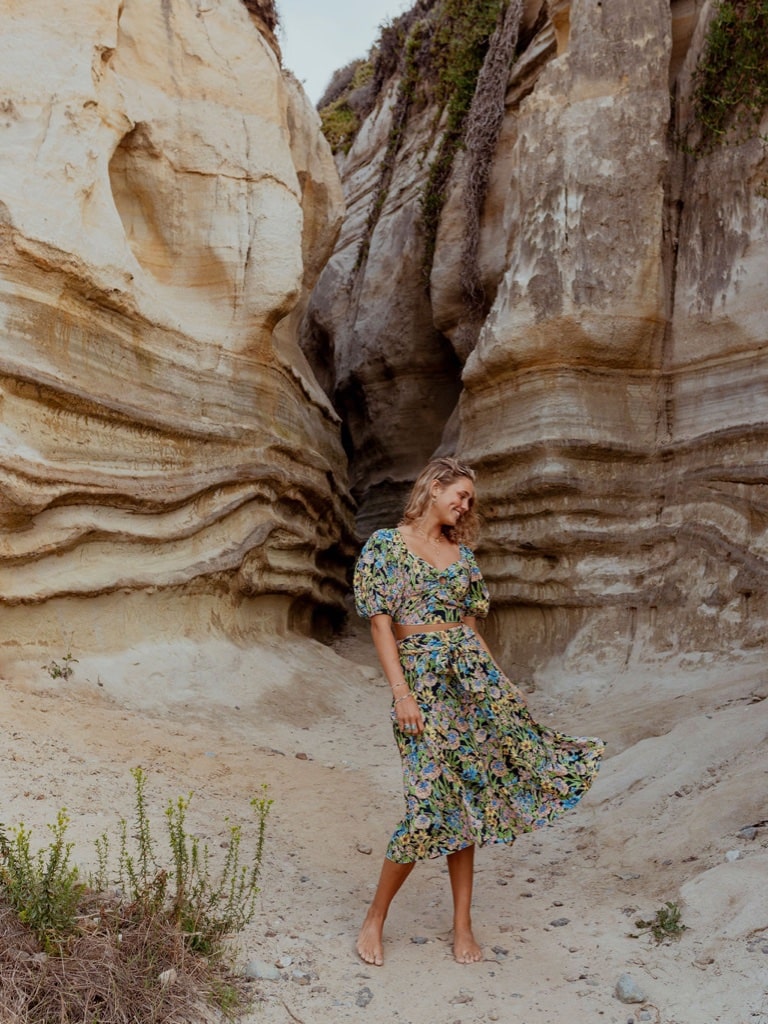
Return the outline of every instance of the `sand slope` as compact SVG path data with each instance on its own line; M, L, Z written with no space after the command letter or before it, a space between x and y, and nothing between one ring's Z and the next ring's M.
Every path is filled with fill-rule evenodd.
M93 864L92 839L132 810L131 766L141 765L149 775L148 794L162 835L162 810L169 799L194 791L188 826L216 849L226 831L223 819L249 820L249 800L267 782L273 799L259 916L240 940L238 957L281 964L281 979L253 983L261 998L251 1022L451 1024L499 1020L521 1024L626 1023L630 1018L676 1024L767 1024L768 1014L768 687L757 655L724 664L696 663L631 666L620 672L556 665L529 698L535 715L573 734L599 734L608 741L608 756L589 798L557 826L520 839L513 848L488 848L478 853L475 924L487 956L480 965L455 966L450 951L450 897L444 860L419 865L393 909L386 938L386 965L379 970L358 962L352 947L391 830L400 815L399 766L389 727L387 689L364 631L353 631L332 649L304 639L277 639L246 650L221 641L153 645L108 658L80 658L69 681L52 680L36 659L4 657L1 700L6 752L0 763L1 821L41 828L66 806L79 862ZM688 929L680 941L658 946L633 926L638 917L650 918L667 899L680 903ZM626 971L647 994L647 1003L628 1007L614 997L615 980ZM748 825L759 825L752 840L738 833ZM730 850L740 850L740 860L725 861Z

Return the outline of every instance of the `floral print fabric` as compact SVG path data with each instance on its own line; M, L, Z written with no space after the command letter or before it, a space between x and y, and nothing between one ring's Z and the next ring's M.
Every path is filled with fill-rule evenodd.
M406 624L445 622L460 622L463 616L469 615L484 618L489 611L489 595L473 553L467 546L460 545L460 558L444 570L440 570L410 552L399 530L378 530L371 536L364 547L356 566L354 586L357 609L360 615L367 618L380 613L389 614L395 622Z
M413 737L399 730L393 711L394 731L402 761L406 814L390 840L386 856L399 864L447 854L475 844L512 843L516 836L550 823L575 804L589 789L599 768L603 745L599 739L567 737L538 724L531 715L522 692L503 674L469 627L460 623L449 630L412 634L398 645L404 675L421 708L426 725L423 734ZM461 616L486 614L488 606L487 591L470 550L463 547L460 561L442 572L409 552L399 531L378 531L364 549L355 571L355 593L359 612L366 616L383 613L402 623L400 614L419 615L410 622L459 621Z

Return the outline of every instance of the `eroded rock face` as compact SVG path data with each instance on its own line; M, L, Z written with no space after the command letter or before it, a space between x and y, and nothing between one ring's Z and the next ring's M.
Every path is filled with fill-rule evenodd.
M529 678L533 667L567 648L599 652L607 637L623 646L627 658L686 650L729 650L758 643L768 615L764 513L768 310L765 287L768 205L765 198L766 149L759 140L693 157L676 147L675 136L689 121L693 70L701 52L711 5L689 0L562 0L522 4L519 52L507 84L505 113L481 216L476 269L488 305L475 335L462 284L462 249L467 230L464 197L468 157L458 159L442 213L428 296L431 323L463 366L458 414L444 419L443 448L452 448L477 467L486 527L479 554L494 596L493 640L511 670ZM394 269L419 248L419 217L412 216L414 235L393 230L396 211L417 204L416 152L428 166L434 117L411 122L370 248L361 285L343 295L371 191L361 168L379 158L391 92L369 119L341 167L352 218L310 305L310 324L335 366L329 390L346 409L344 386L356 358L364 362L351 437L355 484L363 502L360 532L396 518L399 492L390 487L386 501L374 500L380 481L408 478L440 430L418 430L402 413L404 396L415 406L405 364L423 358L424 340L439 348L424 307L410 300ZM375 326L389 305L400 308L398 344ZM421 380L421 406L430 406L429 385ZM379 393L388 395L389 418L375 402ZM454 363L448 360L441 371L448 390Z
M313 292L303 330L302 347L344 422L345 444L350 460L350 484L358 503L357 530L360 538L398 517L412 481L432 453L453 451L457 442L461 371L468 352L461 333L463 308L458 263L464 230L457 173L444 211L431 274L425 260L422 203L428 169L438 153L445 112L428 98L435 90L418 93L404 116L399 77L390 80L347 154L337 156L348 208L339 241ZM504 269L506 238L491 215L483 219L483 257L492 263L497 280ZM528 0L516 6L520 30L530 35L542 16L543 0ZM405 20L412 25L433 21L440 4L419 2Z
M670 43L669 7L666 0L646 0L638 4L572 4L567 48L556 51L537 77L534 90L515 107L516 134L508 139L510 171L503 217L513 236L494 306L465 369L460 443L463 454L483 473L484 498L493 511L485 535L485 564L497 587L497 619L508 650L521 653L520 632L537 645L552 638L549 620L565 619L565 635L583 620L585 608L636 600L643 578L665 554L657 532L664 490L655 458L660 404L658 390L665 329L662 250L669 110L668 71Z
M299 353L289 321L311 287L337 233L344 203L330 153L319 135L317 116L298 87L283 78L265 20L238 0L215 4L94 0L60 5L54 18L40 2L18 5L4 14L0 167L0 359L2 363L0 474L0 600L34 605L52 598L169 588L221 598L234 612L242 598L282 595L280 615L295 618L301 608L338 608L344 593L343 553L349 521L345 460L336 416Z
M759 526L765 450L764 357L768 315L764 294L766 229L765 205L755 188L764 151L758 142L692 159L670 144L669 119L683 129L705 22L690 5L647 1L641 4L571 5L569 45L543 70L532 93L517 107L511 150L515 164L504 215L514 232L496 302L465 369L460 442L462 454L479 467L490 510L483 561L496 587L495 629L500 647L520 671L571 643L580 656L620 637L628 657L682 649L728 651L757 643L766 622L764 528ZM670 76L678 88L676 109L667 108Z
M445 423L458 401L460 364L448 340L434 325L422 263L423 245L418 228L424 140L435 111L428 109L410 126L382 205L381 213L366 245L371 204L376 203L397 92L395 82L365 126L343 163L347 214L337 246L311 298L304 343L310 359L344 421L351 469L350 483L360 504L359 532L364 535L396 508L423 462L439 444Z

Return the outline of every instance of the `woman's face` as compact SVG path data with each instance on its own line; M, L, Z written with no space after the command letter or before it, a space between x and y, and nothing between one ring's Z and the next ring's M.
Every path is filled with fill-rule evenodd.
M471 507L474 501L475 493L473 481L466 477L460 477L451 483L444 485L436 481L433 487L433 495L435 496L434 509L443 525L454 526Z

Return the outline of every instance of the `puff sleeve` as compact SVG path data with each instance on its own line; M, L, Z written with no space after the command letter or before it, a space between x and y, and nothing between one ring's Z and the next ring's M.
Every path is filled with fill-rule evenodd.
M464 610L465 614L479 618L485 618L488 614L490 606L490 595L472 551L462 544L461 549L462 555L467 566L469 578L469 584L464 601Z
M398 587L398 568L392 556L389 531L381 530L373 533L364 546L355 567L354 576L354 593L356 609L360 616L368 619L377 614L392 614Z

